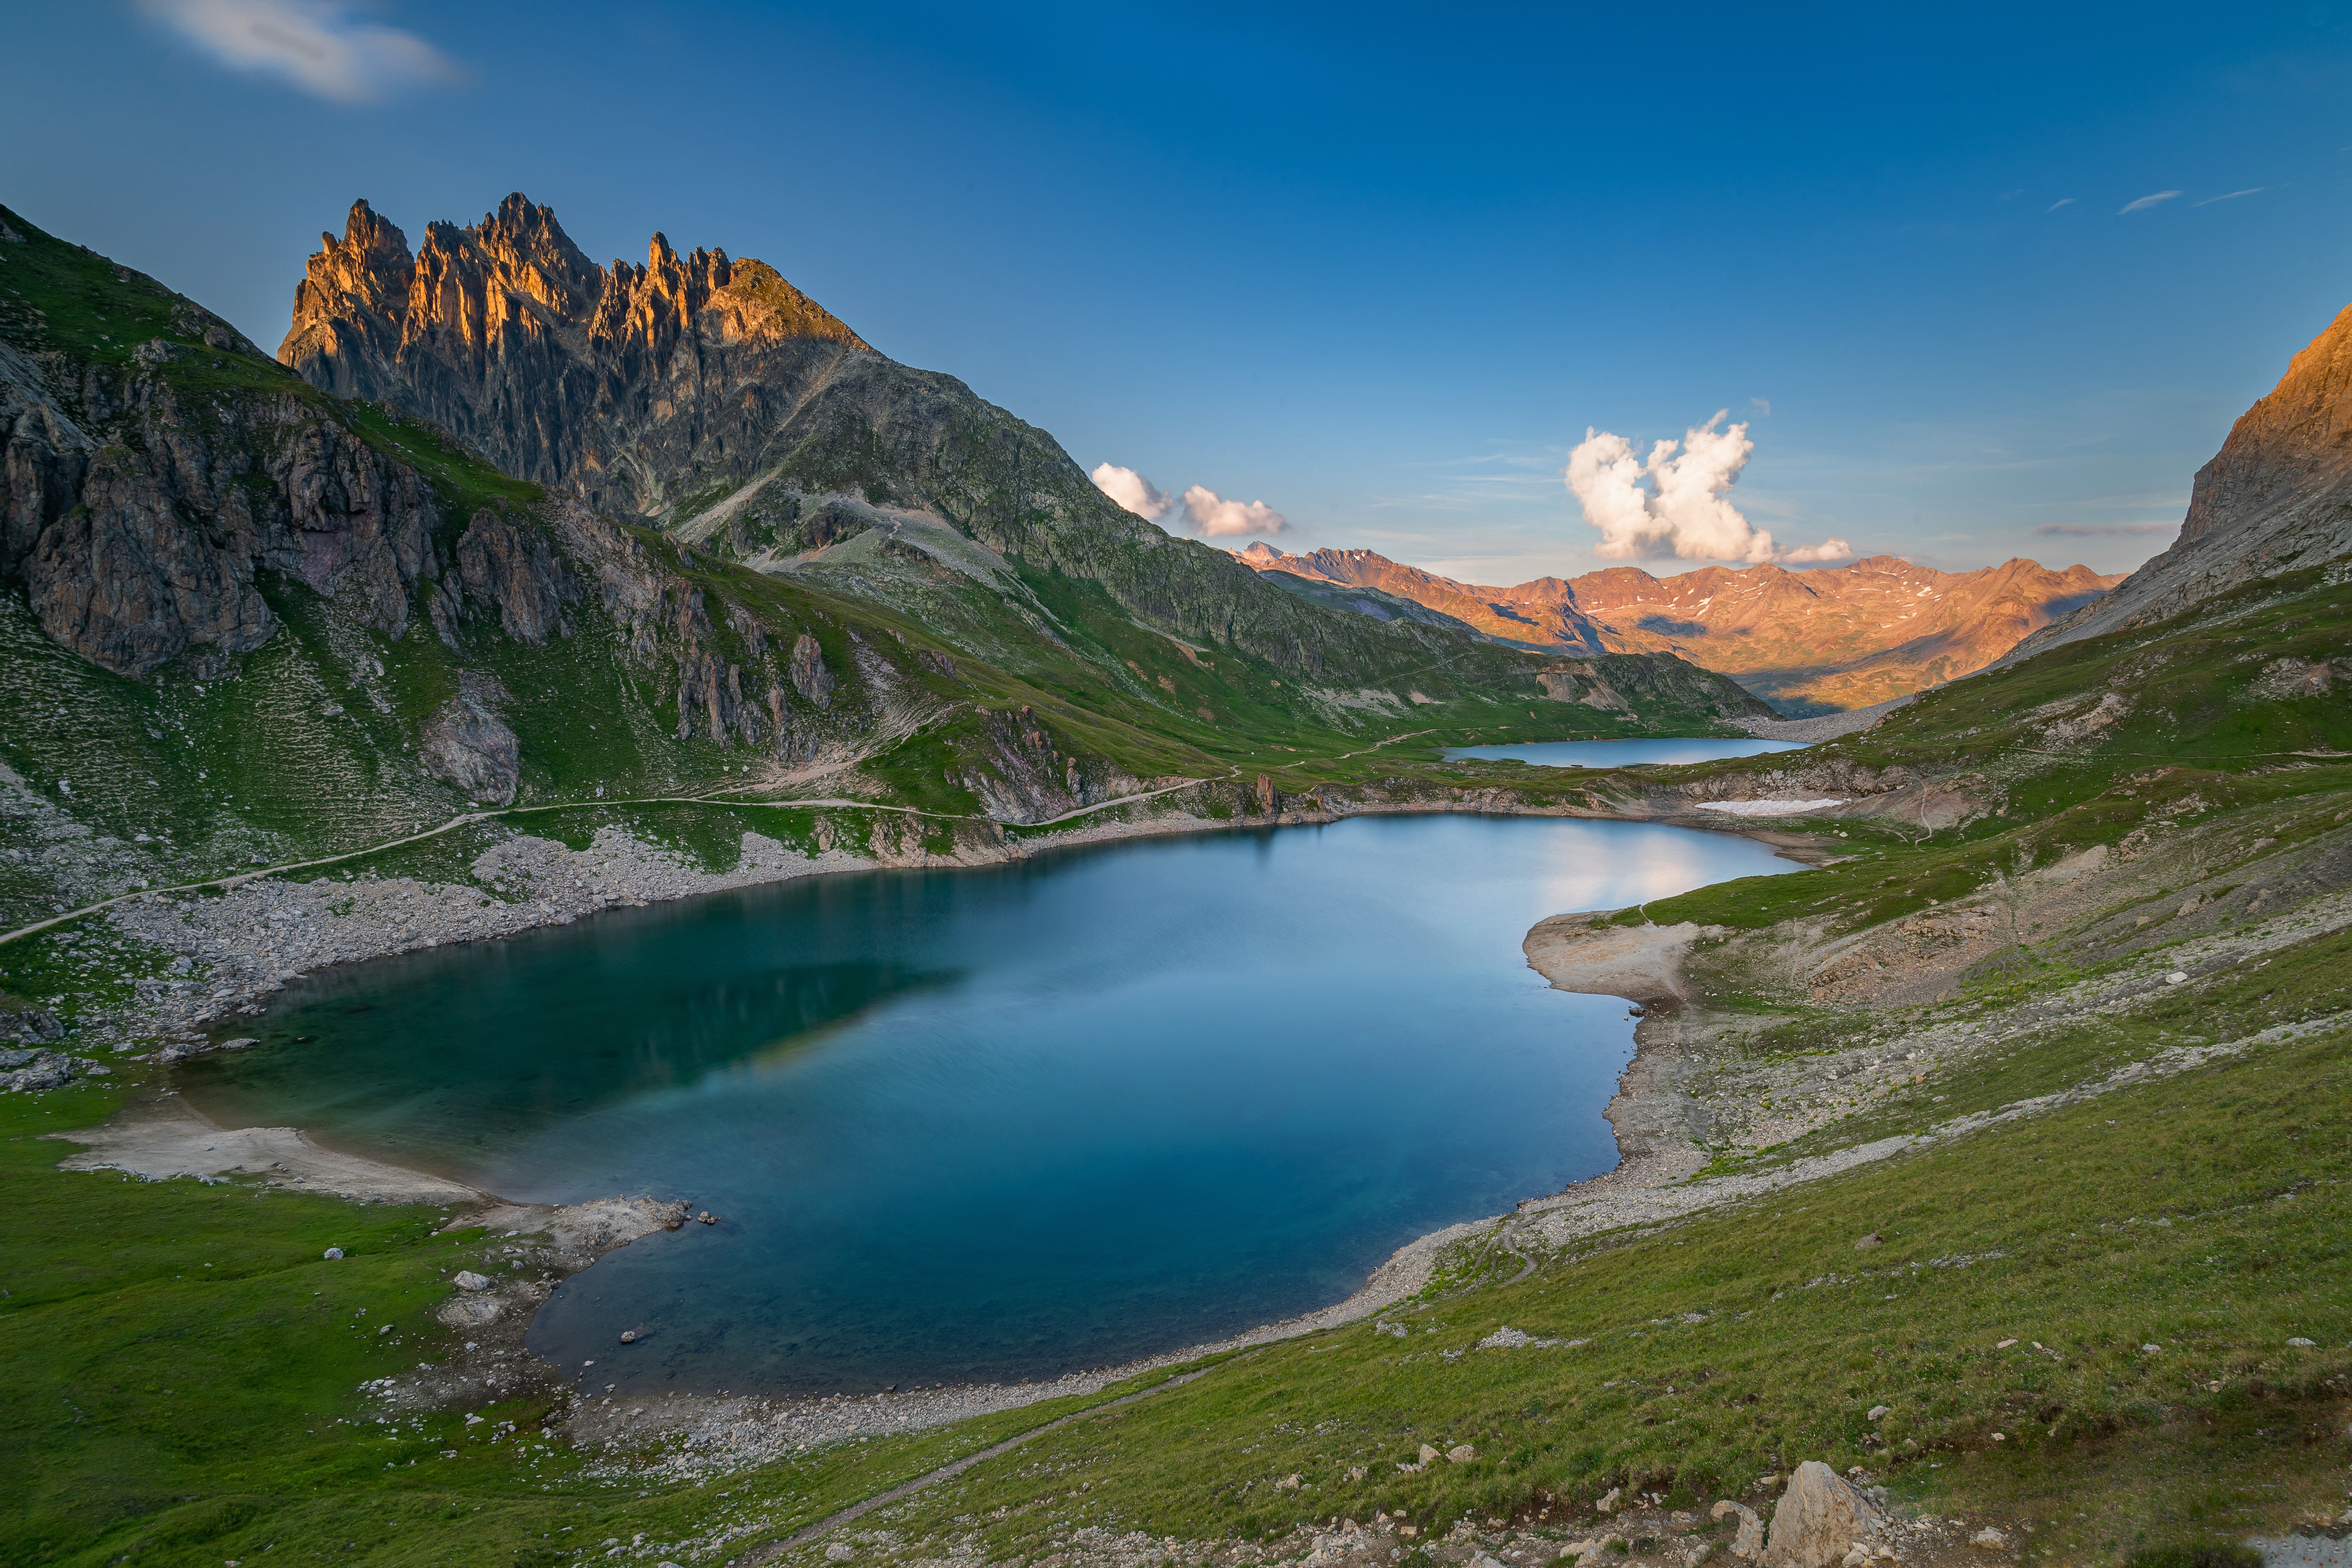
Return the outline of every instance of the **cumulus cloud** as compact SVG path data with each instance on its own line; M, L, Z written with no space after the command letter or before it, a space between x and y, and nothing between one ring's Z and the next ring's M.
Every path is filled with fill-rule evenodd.
M1183 492L1182 504L1188 525L1204 537L1280 533L1286 526L1285 517L1258 500L1247 503L1225 500L1205 487L1195 483Z
M2117 216L2124 216L2156 206L2161 203L2179 197L2183 193L2179 190L2168 190L2147 195L2128 203L2118 211Z
M1755 529L1726 496L1755 448L1744 422L1718 430L1729 411L1720 410L1704 425L1687 429L1682 440L1659 439L1645 461L1623 437L1588 428L1587 437L1570 454L1565 482L1588 519L1603 535L1593 553L1604 559L1631 560L1671 555L1692 560L1816 562L1846 558L1853 553L1842 539L1788 552L1775 548L1769 531Z
M373 103L407 88L452 81L463 74L446 56L415 34L361 19L343 0L140 0L141 9L232 70L275 77L317 97L345 103Z
M1135 469L1105 462L1093 470L1090 477L1097 487L1124 510L1155 522L1166 517L1177 505L1175 499L1157 489Z

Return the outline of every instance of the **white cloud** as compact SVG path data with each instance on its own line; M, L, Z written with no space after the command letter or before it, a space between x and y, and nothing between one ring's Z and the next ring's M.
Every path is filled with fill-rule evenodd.
M1569 489L1602 538L1593 552L1602 559L1626 560L1661 557L1753 563L1842 559L1853 553L1840 539L1792 552L1777 550L1769 531L1756 529L1726 497L1754 449L1745 422L1718 430L1728 411L1721 410L1704 425L1687 430L1682 441L1659 440L1645 462L1624 438L1588 428L1587 437L1571 453L1564 477Z
M412 33L360 19L343 0L140 0L141 8L232 70L275 76L312 95L345 103L374 102L405 88L456 80L462 74L457 65L432 45Z
M1186 489L1181 500L1189 526L1205 537L1279 533L1286 526L1286 518L1258 500L1246 503L1225 500L1202 485L1195 484Z
M2196 207L2265 192L2269 187L2254 187L2236 191L2203 199L2191 205Z
M2137 198L2128 203L2119 210L2116 216L2123 216L2153 207L2162 203L2180 196L2183 193L2178 189L2156 193Z
M1771 404L1768 398L1751 396L1749 400L1752 405L1761 416L1769 417L1773 410Z
M2053 213L2061 208L2074 205L2077 205L2077 198L2066 197L2053 204L2044 211Z
M1173 510L1177 502L1132 468L1104 462L1089 475L1096 486L1124 510L1152 521L1159 521Z

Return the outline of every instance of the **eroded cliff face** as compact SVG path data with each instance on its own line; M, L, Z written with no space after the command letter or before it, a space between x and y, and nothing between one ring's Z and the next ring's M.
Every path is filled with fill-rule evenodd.
M708 468L729 471L728 454L756 455L775 411L817 396L846 363L877 358L854 332L764 264L699 248L681 257L656 233L644 266L591 264L564 233L550 210L516 195L472 226L434 222L413 255L404 233L361 201L352 206L341 239L327 234L309 264L278 359L317 386L345 395L388 402L440 423L513 476L576 490L596 506L635 514L667 512L679 499L675 477Z
M173 360L236 353L203 342L204 327L219 325L185 306L196 342L148 338L120 363L0 341L0 576L19 578L42 627L61 645L117 673L141 679L182 655L237 655L262 646L278 622L256 584L261 572L278 571L355 608L362 622L396 637L406 626L412 585L435 569L430 538L440 517L429 487L414 469L389 459L287 387L281 393L204 391L170 373Z
M2197 472L2181 531L2170 547L2138 568L2108 596L2024 640L2010 658L2022 658L2060 643L2165 619L2200 601L2260 577L2352 556L2352 307L2348 307L2293 359L2277 386L2237 420L2219 453Z

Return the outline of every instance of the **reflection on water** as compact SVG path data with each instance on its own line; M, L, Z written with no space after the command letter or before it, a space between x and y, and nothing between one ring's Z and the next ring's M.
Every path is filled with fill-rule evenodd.
M265 1020L258 1048L190 1064L180 1084L205 1111L228 1122L296 1122L332 1143L444 1171L514 1198L568 1202L622 1190L688 1197L727 1222L637 1242L563 1286L533 1327L534 1348L628 1388L833 1389L1045 1375L1202 1341L1339 1299L1403 1240L1609 1167L1614 1147L1601 1116L1631 1044L1622 1003L1551 992L1525 966L1518 943L1534 920L1567 909L1618 907L1726 878L1790 869L1749 840L1645 825L1457 816L1361 819L1328 826L1167 838L1051 854L1003 868L828 877L603 916L571 927L374 963L292 987ZM615 1356L621 1328L646 1337Z
M1653 763L1686 763L1801 749L1803 742L1748 738L1729 739L1671 738L1540 742L1444 748L1445 759L1517 760L1533 766L1601 768Z

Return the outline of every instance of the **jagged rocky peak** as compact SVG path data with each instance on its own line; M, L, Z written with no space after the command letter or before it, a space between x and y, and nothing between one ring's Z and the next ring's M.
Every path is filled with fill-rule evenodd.
M344 395L382 397L414 378L398 373L404 358L456 354L499 357L530 347L551 333L563 338L572 353L646 349L665 360L684 341L737 344L806 337L867 350L857 335L761 261L730 259L722 248L677 253L663 234L653 234L644 267L616 259L608 268L593 264L564 232L551 209L515 192L474 226L431 222L421 247L412 253L404 232L362 200L353 203L341 240L327 233L297 289L292 321L278 357L314 384Z

